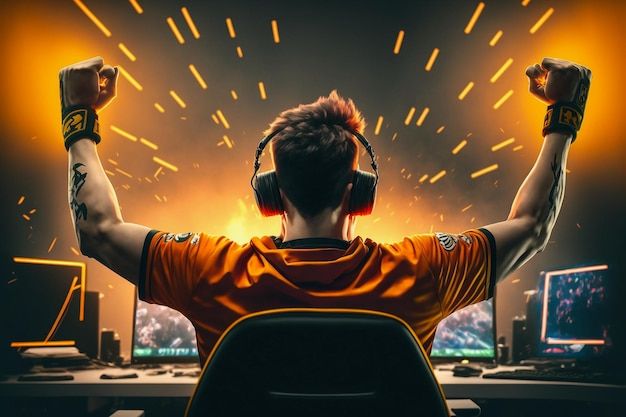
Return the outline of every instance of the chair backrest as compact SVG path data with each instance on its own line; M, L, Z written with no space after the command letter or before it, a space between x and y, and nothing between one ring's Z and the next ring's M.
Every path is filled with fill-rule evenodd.
M187 417L218 416L386 416L448 416L445 399L424 350L409 326L397 317L383 313L364 310L334 309L282 309L253 314L240 319L224 333L207 360L194 394L187 407Z

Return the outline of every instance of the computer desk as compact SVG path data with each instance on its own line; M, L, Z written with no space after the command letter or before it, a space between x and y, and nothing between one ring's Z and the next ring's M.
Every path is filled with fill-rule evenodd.
M153 376L147 375L145 370L121 369L108 369L89 370L73 372L74 380L49 382L29 382L17 381L17 375L0 382L0 397L56 397L134 397L138 398L153 397L172 398L191 397L197 382L197 377L175 377L170 373ZM533 399L613 403L626 402L626 385L617 385L582 383L494 379L485 379L481 377L454 377L452 372L436 369L435 373L447 397L451 399L460 398L476 400L516 400ZM99 379L102 373L127 373L135 372L139 378L128 379L108 380ZM515 369L511 367L500 367L486 370L485 373Z

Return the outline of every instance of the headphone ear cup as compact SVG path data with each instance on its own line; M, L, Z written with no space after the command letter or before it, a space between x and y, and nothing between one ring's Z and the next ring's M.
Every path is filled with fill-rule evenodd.
M266 217L282 214L284 210L282 204L281 196L279 190L277 176L275 171L273 170L257 174L254 181L255 197L258 207L262 215Z
M359 170L357 170L354 175L352 183L353 183L350 199L349 210L350 214L355 215L369 215L373 211L376 195L376 176L371 173Z

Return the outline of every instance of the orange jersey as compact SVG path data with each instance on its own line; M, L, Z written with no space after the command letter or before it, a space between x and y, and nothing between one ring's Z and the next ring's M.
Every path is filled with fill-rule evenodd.
M430 352L437 325L441 320L458 309L491 297L494 289L495 245L492 234L485 229L472 229L458 235L438 233L411 235L396 243L377 243L368 238L357 237L350 242L327 238L299 239L282 243L273 236L253 237L248 243L241 245L225 237L196 233L170 234L153 230L146 237L142 258L138 293L142 300L171 307L185 315L195 326L200 359L203 364L222 332L233 322L242 316L263 310L281 308L355 308L382 311L402 318L414 329L425 349Z

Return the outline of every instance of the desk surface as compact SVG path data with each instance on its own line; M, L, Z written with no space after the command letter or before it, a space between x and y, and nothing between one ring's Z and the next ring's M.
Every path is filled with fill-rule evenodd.
M175 377L170 373L153 376L147 375L145 370L134 370L102 369L73 372L74 380L55 382L28 382L18 381L16 376L0 383L0 396L41 397L191 397L197 381L196 377ZM542 399L605 402L626 402L626 385L615 385L565 382L487 379L480 377L454 377L451 372L437 369L435 373L445 393L447 398L468 398L473 400L490 399ZM127 373L134 372L140 377L131 379L105 380L98 379L102 373ZM509 367L501 367L484 371L485 373L514 369Z

